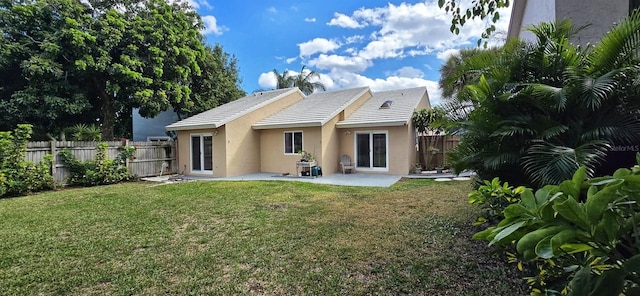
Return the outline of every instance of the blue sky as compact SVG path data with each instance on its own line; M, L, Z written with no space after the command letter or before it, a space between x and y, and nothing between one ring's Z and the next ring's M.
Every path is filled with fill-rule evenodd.
M437 7L437 0L419 1L372 0L368 1L254 1L242 0L236 1L188 0L202 17L206 27L203 31L209 44L221 44L225 51L236 56L238 60L243 89L249 93L259 89L274 89L275 77L271 72L274 68L281 72L288 69L296 73L304 66L321 73L321 80L329 90L365 86L369 86L374 91L420 86L426 86L433 105L440 101L440 93L437 87L440 66L449 55L461 48L474 46L485 25L479 21L468 23L457 36L449 32L450 17ZM510 10L505 8L497 28L506 32Z

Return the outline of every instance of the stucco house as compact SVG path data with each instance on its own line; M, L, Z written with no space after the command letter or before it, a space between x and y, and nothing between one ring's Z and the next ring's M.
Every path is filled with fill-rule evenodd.
M573 24L578 27L587 26L573 37L570 41L575 44L585 45L589 43L593 44L598 42L611 27L622 18L629 15L632 11L640 6L640 1L636 0L610 0L606 1L598 0L515 0L512 5L512 10L508 33L508 38L518 38L530 41L535 41L535 36L525 29L531 25L543 22L555 22L556 20L571 19Z
M423 87L373 93L368 87L356 88L316 93L306 96L295 88L258 92L166 126L167 131L177 131L178 166L180 171L190 175L203 175L217 177L228 177L260 172L280 174L296 172L296 162L300 160L299 150L304 150L313 155L325 175L340 171L339 161L342 155L348 155L354 162L356 172L374 173L407 174L414 164L416 153L415 148L416 140L411 118L414 110L430 107L427 89Z

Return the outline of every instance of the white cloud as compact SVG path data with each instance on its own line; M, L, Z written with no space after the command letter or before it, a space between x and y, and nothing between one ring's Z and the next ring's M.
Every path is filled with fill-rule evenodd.
M361 35L353 35L355 36L346 37L345 40L346 44L359 43L365 40L365 36Z
M271 6L272 7L267 8L267 12L272 13L277 13L278 11L275 7Z
M335 12L337 13L334 13L334 18L330 20L331 21L327 23L327 25L332 26L338 26L344 28L360 28L364 27L364 26L360 24L352 18L344 14L339 13Z
M443 61L447 61L450 57L454 56L458 56L460 53L460 49L450 48L452 49L448 49L438 52L436 56L437 56L437 58Z
M307 22L311 22L312 23L316 22L316 18L308 18L308 17L304 19L306 23Z
M277 85L277 79L274 73L272 72L267 72L265 73L261 73L258 79L258 83L260 87L267 88L275 88Z
M340 69L344 71L356 72L360 72L365 70L369 67L373 65L372 61L365 59L361 57L351 57L347 56L331 55L322 54L315 58L309 61L309 65L323 70L329 70Z
M316 38L312 40L298 44L300 52L300 56L307 57L317 53L326 53L334 50L340 47L339 43L333 40L329 40L324 38Z
M438 82L421 78L414 78L395 76L390 76L383 79L379 78L370 78L359 74L337 70L329 72L326 76L332 80L333 87L326 87L329 89L334 89L351 88L365 86L369 86L373 92L377 91L392 90L425 86L427 89L431 104L434 105L441 103L441 93L438 87Z
M284 61L288 64L290 64L294 62L298 59L298 57L294 57L292 58L288 58Z
M217 24L217 20L214 16L210 15L206 15L201 17L205 27L201 32L204 35L210 34L212 33L216 35L221 35L226 31L228 31L228 28L224 26L218 26Z
M418 69L414 68L410 66L405 66L392 73L392 75L401 77L412 78L423 78L424 76L424 72Z
M443 51L449 49L472 44L472 40L476 39L482 32L484 27L490 25L478 20L473 20L466 23L459 35L454 35L449 31L450 23L450 15L443 13L435 1L426 1L413 4L403 3L397 5L390 3L383 7L369 8L361 8L353 12L350 16L339 12L334 13L334 18L327 24L340 26L346 28L361 28L367 26L378 26L378 30L370 34L370 42L357 54L367 59L375 59L402 58L408 56L420 56L430 54L435 51ZM502 9L500 12L502 17L496 25L499 30L507 31L510 9Z

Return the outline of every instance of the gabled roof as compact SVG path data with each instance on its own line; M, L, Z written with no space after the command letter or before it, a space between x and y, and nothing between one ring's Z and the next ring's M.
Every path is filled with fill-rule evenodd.
M222 105L166 126L166 130L171 131L212 128L217 128L231 121L261 108L262 107L294 93L298 92L304 97L298 88L288 88L286 89L280 89L271 91L259 92L254 93L239 99Z
M375 92L372 97L350 116L344 120L338 122L336 126L340 128L375 127L382 126L400 126L409 124L414 111L418 106L423 96L427 96L427 91L426 87L418 87L414 88L388 91ZM389 108L381 108L382 104L387 101L391 101Z
M315 93L310 95L304 99L289 107L252 125L253 129L291 128L294 127L301 127L322 126L367 92L370 92L369 86L350 89Z

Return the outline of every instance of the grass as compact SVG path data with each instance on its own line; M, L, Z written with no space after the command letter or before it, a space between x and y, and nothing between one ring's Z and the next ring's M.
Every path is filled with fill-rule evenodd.
M341 187L292 182L193 182L152 187L149 183L129 183L110 186L70 189L11 199L0 200L0 294L31 295L35 294L128 295L186 294L245 295L526 295L518 274L499 258L492 258L484 243L472 241L470 237L475 230L470 225L477 210L466 202L469 183L437 183L427 180L403 180L390 188Z

